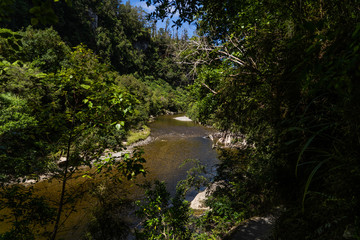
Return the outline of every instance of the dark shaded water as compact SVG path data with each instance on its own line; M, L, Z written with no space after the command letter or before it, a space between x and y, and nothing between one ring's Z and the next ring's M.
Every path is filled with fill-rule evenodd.
M168 189L171 193L174 193L177 182L186 178L186 172L194 165L188 162L184 167L180 167L186 159L196 159L206 166L207 171L214 172L214 165L218 162L216 151L212 149L212 141L205 137L210 134L212 130L192 122L180 121L175 119L176 116L167 115L158 117L154 122L150 124L151 132L151 136L154 140L142 147L145 153L143 157L147 160L145 167L148 172L145 180L152 181L156 179L166 181ZM86 225L90 220L90 211L96 202L89 194L85 194L81 201L77 202L75 207L76 211L71 213L68 217L66 222L59 234L57 239L80 239L86 229ZM54 202L58 201L60 195L61 185L60 181L53 179L53 180L40 182L34 185L37 194L41 195ZM77 192L88 192L91 181L102 182L107 182L106 178L99 178L95 180L89 180L80 176L79 178L69 180L67 187L68 191ZM142 190L134 185L136 184L128 185L124 187L134 196L138 196L142 194ZM4 222L0 224L0 233L9 229L10 225ZM195 197L196 192L192 192L188 198ZM47 230L51 230L52 226L48 226Z

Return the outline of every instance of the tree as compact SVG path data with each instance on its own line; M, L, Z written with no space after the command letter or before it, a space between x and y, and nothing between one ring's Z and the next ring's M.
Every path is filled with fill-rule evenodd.
M359 46L355 39L359 32L359 20L358 1L350 1L342 4L337 1L208 1L191 0L187 1L155 1L147 1L147 4L158 4L153 17L164 17L179 10L180 22L199 20L199 32L204 38L186 52L187 59L205 65L198 68L198 73L194 88L198 98L194 109L206 115L205 120L211 120L219 128L236 131L241 131L247 135L249 146L253 143L255 147L249 155L252 159L248 171L256 178L277 187L268 197L272 197L278 192L284 193L281 199L290 206L279 222L281 227L277 233L279 238L316 239L341 238L345 231L354 237L360 230L356 227L360 213L356 211L350 212L349 209L358 209L358 204L353 199L359 199L357 187L353 187L355 182L359 182L359 174L355 171L349 174L351 168L357 170L358 164L353 160L360 155L354 144L358 136L359 119L349 113L359 110L354 101L359 97L357 79L359 71L356 67L359 62ZM346 205L341 199L345 199Z
M1 178L3 182L9 175L22 176L20 175L32 173L37 168L42 168L42 164L35 159L36 158L40 157L39 154L34 154L33 149L39 148L33 138L33 128L37 128L38 122L30 113L29 109L26 105L26 101L9 93L4 93L0 95L0 104L1 108L0 113L0 121L1 125L0 130L0 139L1 149L0 153L1 159L0 163L1 165ZM24 146L31 146L29 150L24 152L24 151L19 152L18 149Z
M4 60L0 65L1 72L2 71L0 88L3 93L1 99L2 110L1 113L1 119L3 126L0 137L1 147L2 163L1 173L6 181L15 180L20 177L33 174L41 174L48 168L50 160L46 157L49 153L50 147L44 141L49 133L46 128L40 130L46 116L39 114L43 108L40 103L44 100L42 97L45 91L49 90L50 86L46 84L39 84L47 75L31 68L27 65L18 62L10 63ZM47 97L47 101L52 101L54 96L50 94Z
M121 148L121 142L130 124L126 118L131 115L131 109L136 100L126 89L118 87L114 82L119 75L110 71L106 65L100 63L95 55L89 50L82 46L78 46L67 58L67 65L56 73L45 73L19 61L12 63L5 61L0 64L1 76L1 103L0 120L3 124L0 133L1 153L1 176L3 181L8 183L10 178L16 180L26 175L34 177L49 170L55 174L59 171L58 177L62 179L62 190L58 205L54 228L51 238L55 238L60 225L60 221L66 199L66 187L67 181L80 165L96 166L99 172L107 167L117 167L122 174L130 179L145 171L142 167L143 159L139 157L133 158L128 158L121 163L110 157L103 159L103 154L106 149L115 151ZM60 170L55 166L62 157L66 158ZM15 221L14 224L29 224L30 219L24 221ZM22 196L22 189L13 197ZM30 227L24 233L30 235ZM6 185L3 192L10 190ZM29 201L36 200L30 196ZM13 195L3 195L8 198ZM10 199L9 204L14 201Z
M130 100L125 94L120 92L113 86L109 83L114 80L107 75L105 66L101 65L91 51L79 46L72 54L70 58L71 67L67 69L62 69L56 80L60 88L62 101L65 109L59 116L62 122L59 126L63 128L63 132L62 136L59 140L60 146L66 157L62 175L63 179L62 182L63 186L59 203L58 212L51 239L55 239L59 227L65 195L67 178L75 171L77 165L91 165L92 161L99 159L107 147L109 147L109 140L98 138L109 134L124 125L125 118L130 110ZM114 134L115 140L120 137Z

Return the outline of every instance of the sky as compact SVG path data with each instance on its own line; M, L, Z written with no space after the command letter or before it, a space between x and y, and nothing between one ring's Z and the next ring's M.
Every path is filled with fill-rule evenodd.
M136 0L124 0L121 2L125 3L128 1L130 1L130 4L133 6L141 7L145 12L150 13L153 11L154 11L155 7L154 6L150 6L148 7L145 1ZM196 26L193 24L190 25L186 23L184 23L182 27L179 29L178 30L180 36L184 28L185 29L186 29L188 33L189 38L195 35ZM158 22L157 20L157 29L164 28L165 28L166 21L164 19L163 23L160 19ZM172 19L169 20L177 20L179 16L175 15L174 16ZM173 24L172 21L170 21L170 28ZM176 29L176 27L173 28Z

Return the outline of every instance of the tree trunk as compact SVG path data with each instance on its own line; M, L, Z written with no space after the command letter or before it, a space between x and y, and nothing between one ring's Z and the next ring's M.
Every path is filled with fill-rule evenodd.
M61 217L62 209L63 209L65 193L67 180L67 176L69 164L70 151L72 139L73 132L73 128L74 120L72 126L67 146L66 160L63 175L63 179L61 195L58 208L58 211L54 227L50 240L55 240L59 227L59 225Z

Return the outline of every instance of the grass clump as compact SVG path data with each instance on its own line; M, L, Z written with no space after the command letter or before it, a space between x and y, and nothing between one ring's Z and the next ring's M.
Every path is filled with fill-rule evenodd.
M128 134L127 141L127 145L130 145L134 143L139 141L144 140L149 136L151 131L149 127L145 125L143 125L140 129L134 130L130 130Z

